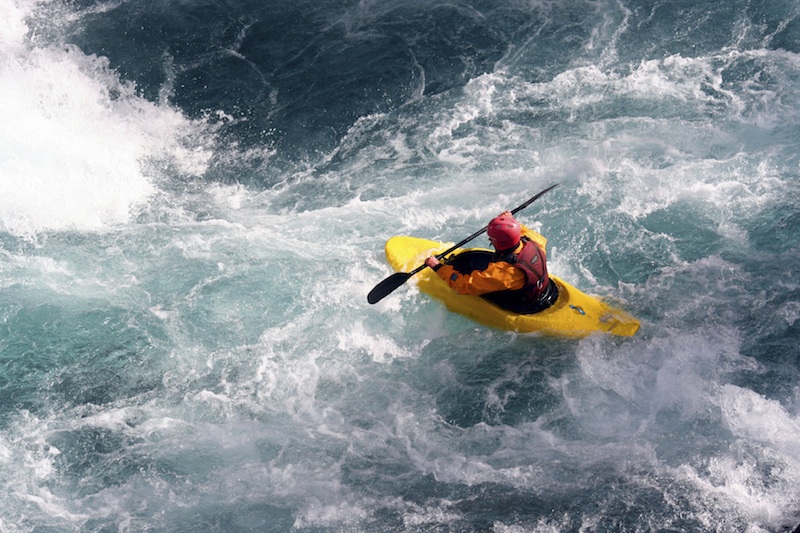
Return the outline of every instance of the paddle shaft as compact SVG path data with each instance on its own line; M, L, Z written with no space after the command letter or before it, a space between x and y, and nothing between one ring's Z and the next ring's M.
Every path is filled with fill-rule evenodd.
M411 277L424 269L428 266L424 263L409 273L398 272L387 278L373 288L368 295L367 299L370 304L376 303L392 292ZM488 228L488 224L481 229L443 252L436 255L437 259L442 259L450 253L484 233ZM540 192L535 195L524 203L512 210L511 213L513 215L525 208L547 192L556 187L560 183L556 183Z
M473 240L488 230L488 224L481 229L443 252L436 255L437 259L441 259L465 244ZM557 183L540 192L521 205L512 210L511 213L513 215L524 209L544 194L558 185ZM423 264L409 274L409 277L417 273L426 268L427 264Z

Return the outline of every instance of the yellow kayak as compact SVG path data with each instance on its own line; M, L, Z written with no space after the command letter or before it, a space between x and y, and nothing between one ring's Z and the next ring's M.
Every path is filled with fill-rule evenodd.
M479 296L457 294L428 267L416 274L417 284L421 291L444 302L449 309L490 327L520 332L538 332L550 335L572 337L581 337L597 332L605 332L622 336L633 336L639 328L639 321L624 311L583 292L550 273L550 279L558 287L558 298L553 305L534 314L520 314L509 311ZM386 241L385 252L388 261L396 272L409 271L423 263L426 257L446 251L452 244L405 236L396 236ZM461 254L492 254L491 250L475 248L455 250L448 260Z

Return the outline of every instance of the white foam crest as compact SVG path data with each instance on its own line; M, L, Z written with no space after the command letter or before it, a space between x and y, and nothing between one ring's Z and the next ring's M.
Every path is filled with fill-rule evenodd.
M682 420L689 420L703 415L714 401L719 381L727 374L744 369L757 370L757 363L739 353L741 341L737 331L729 327L715 326L715 331L697 329L627 345L610 356L603 353L611 347L600 338L589 338L583 341L578 355L581 371L579 383L569 383L562 389L572 414L592 431L609 435L641 432L658 425L657 416L663 411L676 411ZM599 409L608 414L601 423L595 415Z
M68 501L54 494L47 485L59 473L56 463L61 452L46 442L51 431L52 419L41 418L23 409L11 422L0 441L0 485L3 495L1 502L5 513L12 517L23 519L31 513L31 507L36 507L51 519L77 525L89 518L88 514L71 510Z
M8 61L16 54L23 50L23 42L25 37L28 32L28 28L25 22L25 15L29 10L25 9L21 6L22 0L11 0L0 3L0 51L0 67Z
M497 84L503 77L496 74L485 74L469 81L464 90L466 97L456 105L454 110L449 110L445 118L432 132L433 139L442 137L450 138L455 130L461 126L483 116L491 115L495 109L493 96L497 91Z
M695 502L699 509L705 509L706 513L696 511L695 516L701 521L709 519L708 510L712 516L727 513L746 517L750 524L750 531L769 531L795 513L798 499L794 494L793 488L798 480L795 474L788 480L782 477L786 472L779 472L779 467L766 476L754 459L728 456L710 457L702 471L688 465L682 465L672 473L679 480L688 482L700 490Z
M715 398L720 407L727 427L737 436L744 438L751 442L758 442L769 448L781 453L784 459L800 479L800 421L797 416L790 413L776 400L770 400L751 390L730 384L722 386Z
M341 502L334 504L311 501L298 513L293 524L294 528L301 529L330 526L331 524L342 525L355 525L360 521L366 519L369 515L362 505L358 505L347 502Z
M694 516L699 520L725 512L732 512L747 519L755 528L777 524L795 511L798 501L794 487L800 477L800 424L796 415L781 404L744 387L726 383L730 374L740 371L758 372L758 364L742 354L737 331L722 326L711 330L702 327L685 334L673 332L670 336L631 343L613 349L599 338L585 339L578 354L581 371L577 383L566 377L560 385L565 394L565 404L585 432L623 442L632 438L639 442L654 441L657 446L651 466L682 483L687 481L699 491ZM681 457L673 457L672 447L682 451L686 443L673 437L663 441L664 423L692 424L703 423L715 437L728 443L711 454L704 450L696 457L684 449ZM678 465L669 466L677 458Z
M577 66L559 73L551 81L531 83L517 77L510 77L504 81L507 87L503 94L503 109L513 105L519 109L528 109L540 113L547 110L569 111L569 120L574 120L578 112L588 107L593 107L614 97L624 96L636 98L643 101L663 100L706 102L714 98L702 90L704 83L720 84L720 76L707 59L687 58L675 55L662 59L643 61L629 73L622 73L611 70L604 70L595 65Z
M621 94L628 94L645 100L653 98L670 99L681 101L694 101L698 102L713 101L714 97L703 90L705 84L710 84L722 93L730 97L734 96L731 92L720 89L722 82L721 74L710 61L704 58L689 58L678 55L673 55L662 59L642 61L629 76L614 81Z
M796 122L800 105L800 93L796 90L798 77L800 77L800 54L780 49L776 50L759 49L742 52L731 51L726 58L732 64L752 64L757 66L756 72L753 76L742 81L738 97L733 99L732 103L734 108L746 122L761 128L770 129L781 127L787 124Z
M800 318L800 302L787 302L781 305L776 312L776 316L782 318L786 321L789 326L793 326L796 321Z
M533 524L519 525L509 525L498 522L494 522L492 530L498 533L562 533L570 530L574 528L570 522L568 513L564 513L562 516L538 518ZM580 529L579 532L596 530L597 524L591 523Z
M392 339L385 335L367 333L362 324L355 324L350 329L342 330L337 334L338 340L338 348L343 351L366 351L375 362L384 363L397 358L410 357L415 354L406 348L400 346Z
M556 75L550 82L532 84L519 80L514 82L515 94L522 104L547 104L572 110L572 116L583 107L595 105L614 97L629 97L641 102L661 101L666 104L691 103L706 115L708 104L723 106L730 114L731 118L741 118L749 122L770 127L788 116L775 111L784 110L792 116L797 113L786 105L786 98L793 102L792 94L781 94L777 86L769 86L757 76L751 80L743 80L739 93L724 82L724 71L735 67L740 63L755 62L772 75L787 82L783 87L792 87L790 81L800 67L798 56L780 51L755 50L743 52L732 50L726 50L714 55L694 57L673 55L657 59L642 60L629 71L608 70L594 65L580 65ZM669 107L664 107L668 115L673 114Z
M482 76L471 82L472 91L465 91L469 113L456 112L449 123L457 127L478 117L486 118L499 111L517 113L526 111L548 118L555 112L570 122L596 115L596 110L600 105L614 121L635 121L646 117L685 121L700 119L700 126L708 126L708 120L714 116L771 129L797 117L798 94L794 89L800 68L800 56L783 50L725 50L706 56L687 57L677 54L656 59L641 60L638 64L609 69L604 66L579 64L562 72L545 82L530 82L521 77L500 71ZM653 115L642 115L639 110L645 104ZM733 82L731 78L743 68L746 72Z
M306 326L298 320L290 324L266 330L262 336L262 346L252 385L259 404L290 414L309 417L313 419L320 419L322 415L315 402L316 391L321 375L320 366L325 354L319 349L312 348L304 353L289 353L284 344L292 338L303 338L307 335Z
M616 464L622 461L626 464L645 464L649 466L657 462L653 446L644 440L623 439L598 445L591 442L565 440L543 427L549 420L542 420L510 426L504 425L490 426L483 423L458 431L442 427L434 415L427 415L423 412L406 412L394 407L389 411L396 413L392 433L405 444L406 454L420 472L433 475L438 482L475 486L487 483L496 483L537 494L544 486L550 491L569 490L571 484L560 478L563 464Z
M93 516L87 513L77 513L70 511L67 507L68 502L64 499L56 496L46 487L38 487L35 493L26 494L21 497L37 505L48 517L63 520L75 524L81 524Z
M106 58L85 55L75 46L34 47L24 39L24 10L6 5L12 27L0 51L0 120L4 126L0 132L0 227L16 235L25 235L44 230L80 229L91 230L128 221L134 208L147 200L156 190L156 181L162 173L154 163L175 165L181 173L198 174L205 170L211 153L190 139L199 129L174 109L155 105L138 96L133 85L119 80Z
M660 210L668 209L679 203L684 204L684 209L697 209L716 223L715 231L731 241L746 245L746 233L741 227L741 222L777 202L792 190L793 184L782 176L783 170L759 154L738 151L727 158L710 158L703 154L694 153L691 144L734 142L702 127L692 127L685 129L679 125L674 126L671 133L666 133L667 123L652 122L648 126L643 125L638 137L633 133L612 135L591 149L585 162L591 170L585 171L578 192L592 198L593 203L602 204L628 218L640 220ZM608 194L609 175L620 184L621 196ZM669 137L656 139L659 134Z
M690 120L700 115L707 116L709 107L725 111L735 118L748 111L748 103L723 83L723 71L742 57L735 53L723 53L715 56L697 57L669 56L665 58L643 61L628 71L605 69L595 65L579 65L562 72L547 82L530 82L505 70L484 74L469 81L458 98L450 103L442 101L444 110L432 116L430 133L424 134L427 148L433 151L441 162L465 168L484 165L494 157L501 155L497 163L505 165L511 160L528 167L540 167L544 151L549 149L550 138L561 137L552 135L554 122L577 122L585 116L594 116L599 106L617 120L629 121L644 120L634 111L634 116L626 117L632 101L636 104L656 107L656 114L674 122L676 116ZM563 165L563 153L553 164ZM528 115L542 117L536 121L530 120ZM779 104L780 96L773 93L773 99Z
M434 504L422 505L418 505L413 502L406 503L406 507L403 517L403 521L406 528L410 530L433 529L442 524L453 524L463 518L461 514L454 510L454 502L447 500L439 500Z

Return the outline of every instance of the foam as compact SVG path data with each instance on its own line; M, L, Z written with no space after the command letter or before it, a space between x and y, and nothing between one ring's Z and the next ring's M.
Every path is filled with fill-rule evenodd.
M297 516L294 523L294 527L300 529L320 527L332 524L353 525L368 517L369 513L360 506L344 502L333 504L324 503L316 501L312 501L307 504Z
M10 60L10 56L19 52L22 47L22 43L28 30L24 20L25 10L20 7L21 2L9 1L0 4L0 48L3 52L0 56L0 66Z
M554 247L553 273L574 272L592 285L611 284L601 271L606 260L620 270L632 267L610 245L588 259L597 243L568 244L568 235L588 234L583 222L639 251L656 239L637 223L656 211L689 202L732 240L747 246L735 217L779 194L775 169L733 151L716 159L692 147L704 140L736 146L732 131L703 110L719 101L698 89L702 81L718 87L714 64L673 56L635 66L628 76L584 66L537 85L501 72L480 76L461 91L450 92L399 112L412 127L393 129L394 116L371 116L354 125L323 176L310 171L284 187L255 194L244 187L179 180L176 202L205 216L116 234L111 262L94 263L78 278L108 280L93 296L105 297L135 273L142 284L111 303L153 342L146 347L165 368L160 384L113 404L62 409L60 398L44 408L52 420L20 420L0 440L0 463L11 507L21 500L38 527L80 527L87 519L103 518L97 528L166 528L189 521L270 520L276 513L297 528L378 528L399 515L407 529L443 527L474 518L494 522L496 531L550 531L603 528L606 516L644 502L643 514L709 524L774 523L793 511L790 488L798 479L797 415L782 403L728 382L760 377L761 367L740 353L748 339L732 315L747 302L748 270L729 255L703 251L689 263L676 255L640 267L648 272L634 290L644 327L636 337L564 341L490 332L448 311L413 288L413 280L376 306L367 306L364 295L390 272L381 252L386 237L402 232L455 242L550 183L553 175L579 174L581 185L565 184L523 214L523 221L541 219ZM36 190L26 195L11 183L9 199L0 198L0 224L18 234L73 228L95 230L128 223L138 207L167 190L156 160L186 173L203 173L207 159L191 148L196 125L165 105L144 102L111 71L107 62L72 48L30 48L22 16L8 17L0 82L19 106L0 108L24 136L0 148L2 169L29 169ZM57 280L67 296L82 294L69 254L93 252L53 237L29 261L3 252L10 284L20 280L15 268ZM65 464L96 427L120 439L113 453L88 466ZM655 116L672 104L696 122L632 116L612 98L633 100ZM484 171L428 172L435 164L488 166L494 155L501 166ZM781 323L797 324L799 305L789 301L774 312ZM313 209L286 208L285 196L319 198ZM503 494L530 495L531 508L507 508ZM148 380L162 368L139 364L123 368ZM80 333L104 349L107 329ZM639 242L617 234L621 223L644 235ZM20 100L30 90L39 97L33 104ZM56 150L44 158L40 138ZM374 177L378 159L387 177ZM46 375L35 391L48 392Z
M371 335L367 333L361 324L356 324L349 329L338 332L337 336L339 340L338 344L338 348L343 351L365 350L375 362L384 363L398 358L414 356L414 352L401 347L392 339L384 335Z
M800 422L797 417L790 414L778 401L768 399L751 390L729 384L722 386L716 397L727 426L735 435L746 438L752 442L759 442L781 453L800 475Z
M0 228L16 235L27 235L46 230L95 230L129 221L134 209L145 202L156 192L161 166L168 162L187 174L199 175L207 168L210 152L191 139L199 128L172 108L151 103L138 96L134 85L120 80L105 58L86 55L73 45L34 46L25 40L24 10L5 4L9 32L1 42L0 59L0 121L4 126L0 132Z

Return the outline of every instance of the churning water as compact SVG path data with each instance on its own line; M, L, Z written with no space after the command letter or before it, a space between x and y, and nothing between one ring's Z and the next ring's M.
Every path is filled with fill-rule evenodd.
M800 119L800 4L791 1L475 0L444 3L427 0L0 0L0 531L494 531L500 533L572 531L785 531L800 523ZM555 181L563 184L521 213L521 220L548 236L551 271L587 292L615 300L643 321L636 337L563 340L489 330L446 310L407 284L373 307L366 303L367 292L391 272L383 257L383 241L399 233L456 242Z

